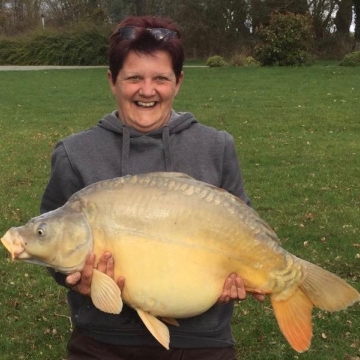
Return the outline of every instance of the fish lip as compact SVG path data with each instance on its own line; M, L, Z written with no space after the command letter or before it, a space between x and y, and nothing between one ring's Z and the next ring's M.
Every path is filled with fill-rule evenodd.
M11 258L12 260L19 259L25 259L29 257L30 256L26 253L24 245L21 237L16 230L17 229L12 228L11 229L7 231L5 235L0 239L2 243L9 252L11 254Z

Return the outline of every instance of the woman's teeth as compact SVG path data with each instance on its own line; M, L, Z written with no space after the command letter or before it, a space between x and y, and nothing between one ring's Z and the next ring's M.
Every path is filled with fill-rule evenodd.
M145 102L137 101L136 104L137 106L146 107L151 107L155 106L156 102Z

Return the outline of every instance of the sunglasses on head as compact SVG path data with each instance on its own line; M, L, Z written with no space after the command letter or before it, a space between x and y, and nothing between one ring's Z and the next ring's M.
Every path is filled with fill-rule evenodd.
M169 40L175 38L179 38L179 36L177 32L169 29L163 28L145 28L147 32L151 33L156 40L165 40L163 41ZM127 26L118 29L118 34L124 39L128 39L132 40L136 38L137 36L137 31L140 29L144 29L144 28L131 26Z

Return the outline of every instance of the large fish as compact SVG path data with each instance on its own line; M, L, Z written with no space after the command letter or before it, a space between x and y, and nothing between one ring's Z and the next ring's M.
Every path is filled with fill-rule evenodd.
M241 276L247 290L269 294L276 318L283 334L294 349L299 352L307 350L310 345L312 334L311 312L313 307L331 311L343 309L360 299L359 293L339 277L317 266L296 257L282 248L275 233L255 212L239 199L225 191L178 173L152 173L144 175L130 176L98 182L75 193L63 207L32 219L24 226L10 229L1 240L11 254L12 258L51 267L60 272L68 274L82 269L88 254L94 252L98 260L104 251L112 252L115 262L115 277L124 276L126 281L122 294L114 281L104 273L94 270L90 295L95 306L105 312L120 313L123 301L135 309L151 333L164 347L169 348L169 332L167 327L160 319L174 324L177 318L191 317L202 313L215 304L222 291L224 281L230 273L234 272Z

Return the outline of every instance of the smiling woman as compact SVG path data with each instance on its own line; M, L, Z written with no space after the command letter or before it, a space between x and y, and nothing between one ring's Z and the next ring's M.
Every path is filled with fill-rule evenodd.
M43 196L41 207L42 213L59 208L76 192L86 186L96 182L121 176L163 171L184 173L196 179L224 189L240 198L249 205L249 200L244 191L241 173L232 136L225 132L201 125L190 112L176 112L173 108L173 103L183 81L184 50L180 40L180 34L175 24L163 18L147 17L134 17L123 20L116 28L110 38L108 80L118 108L100 120L97 126L61 140L56 146L52 156L52 167L51 176ZM233 311L233 303L229 300L245 298L246 294L242 279L231 273L224 281L224 287L217 303L202 315L179 320L179 324L173 319L164 319L172 324L170 328L170 351L160 347L132 308L125 304L120 314L110 314L102 312L93 305L90 298L94 268L114 278L114 259L105 247L104 253L98 260L90 253L82 270L66 276L56 272L52 274L59 284L70 288L68 299L75 328L68 345L69 360L90 359L165 359L232 360L236 358L230 323ZM124 278L118 278L117 282L119 287L125 291ZM102 238L102 232L99 228L92 236Z
M159 128L167 123L169 119L174 99L178 92L183 78L182 68L184 59L184 51L180 41L180 34L173 23L163 19L160 27L153 27L152 18L148 18L145 26L139 22L139 18L129 18L120 23L116 28L110 39L109 58L110 68L108 72L108 77L111 89L116 98L118 106L118 117L126 124L134 128L140 132L145 133Z

